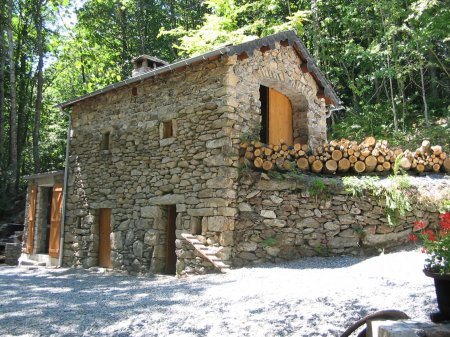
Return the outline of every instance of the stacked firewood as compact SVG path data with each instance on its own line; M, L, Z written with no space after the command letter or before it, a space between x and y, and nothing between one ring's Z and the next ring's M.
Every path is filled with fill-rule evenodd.
M289 146L283 141L277 145L267 145L257 141L246 142L241 144L242 161L248 166L267 171L273 170L282 171L289 171L296 167L303 172L325 173L329 174L353 172L357 173L380 172L391 172L398 156L400 167L405 170L414 170L420 173L425 171L444 172L450 172L450 160L439 145L431 146L430 141L424 141L419 149L413 152L389 148L387 141L378 141L373 137L367 137L363 142L359 143L345 139L331 141L312 150L305 144L296 144Z

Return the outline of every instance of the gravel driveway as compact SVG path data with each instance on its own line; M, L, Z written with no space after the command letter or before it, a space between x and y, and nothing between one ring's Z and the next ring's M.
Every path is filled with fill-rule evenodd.
M417 319L427 319L427 315L436 308L433 281L421 272L425 256L417 251L403 251L369 258L342 257L332 258L310 258L275 266L271 265L234 270L225 275L209 275L179 279L164 276L150 277L123 276L76 269L46 269L28 270L23 268L2 266L0 270L0 334L4 336L233 336L338 336L349 324L371 312L383 309L398 309Z

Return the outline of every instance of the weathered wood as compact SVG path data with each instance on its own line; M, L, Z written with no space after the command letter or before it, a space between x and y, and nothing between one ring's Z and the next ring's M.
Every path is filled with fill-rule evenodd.
M321 172L323 168L323 164L322 161L318 160L316 160L312 163L311 167L311 171L316 172L314 173L319 173Z
M253 163L256 168L262 168L264 161L261 157L256 157Z
M337 167L338 172L343 173L347 172L350 168L351 167L351 163L349 159L345 158L342 158L338 163L338 169Z
M356 163L355 161L353 168L355 172L360 173L364 172L366 168L365 163L361 161L357 161Z
M301 171L305 172L309 171L310 164L309 163L307 158L302 157L297 160L297 166Z
M338 165L336 161L332 159L325 161L325 168L324 166L325 172L330 173L335 173Z
M369 172L370 172L374 171L378 163L377 159L374 156L370 155L364 161L366 167L366 171Z
M338 150L333 150L331 154L331 158L336 161L339 161L343 156L342 151Z
M272 169L273 167L273 163L270 161L267 160L263 162L262 168L266 171L268 171Z

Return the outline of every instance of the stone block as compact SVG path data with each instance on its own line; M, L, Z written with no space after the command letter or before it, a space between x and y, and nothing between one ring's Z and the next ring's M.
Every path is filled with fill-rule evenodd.
M374 321L370 322L369 329L369 337L415 337L419 336L438 337L446 337L450 336L450 323L444 324L435 324L430 322L426 322L414 320L403 320L399 321Z
M151 218L155 219L155 218L159 219L162 218L162 212L161 207L155 206L143 206L145 207L141 207L141 217L147 218Z
M166 194L168 195L157 196L159 197L154 197L149 199L149 204L152 205L165 205L180 204L185 203L185 198L183 194Z
M150 246L154 246L158 244L159 236L159 232L156 230L149 230L145 233L144 238L144 242L145 244Z
M310 218L306 218L298 222L297 221L296 227L299 228L313 228L315 229L320 227L320 222L319 222L313 217L308 217Z
M229 188L233 187L234 181L233 179L222 177L217 177L210 179L206 182L206 186L209 188Z
M222 216L213 216L209 217L204 217L202 220L202 228L206 228L208 230L206 231L217 232L221 232L229 230L230 228L234 228L234 219Z
M283 202L283 198L281 198L275 195L271 195L273 196L270 196L270 200L274 203L277 204L281 204Z
M219 237L219 244L222 246L232 246L234 242L233 237L233 231L225 231L221 233Z
M287 223L285 220L277 219L265 219L263 222L265 225L270 226L282 228L282 227L286 227Z
M211 149L224 147L222 146L232 146L232 143L230 138L226 137L218 139L213 139L206 142L206 148Z
M210 216L214 215L214 209L212 208L191 208L187 210L188 215L193 216Z
M240 212L252 212L253 210L251 205L247 203L239 203L238 207Z
M358 240L357 238L337 237L332 237L328 242L328 247L333 248L340 248L357 247L358 245Z
M274 211L270 210L261 210L260 215L265 218L272 219L276 219L276 213Z
M258 247L256 242L248 241L247 242L243 242L239 244L237 248L239 251L250 252L256 251L257 247Z
M142 257L143 255L143 243L140 241L135 241L133 245L133 254L137 257Z

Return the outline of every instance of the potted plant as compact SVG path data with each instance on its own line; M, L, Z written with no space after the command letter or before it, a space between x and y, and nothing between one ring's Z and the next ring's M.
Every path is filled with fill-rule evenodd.
M431 225L427 226L423 221L417 221L414 223L413 232L410 236L410 240L415 241L422 240L422 252L428 254L424 270L425 275L433 278L434 280L439 311L430 315L431 320L435 322L440 322L446 320L450 320L450 211L447 211L439 216L440 220L437 225Z

